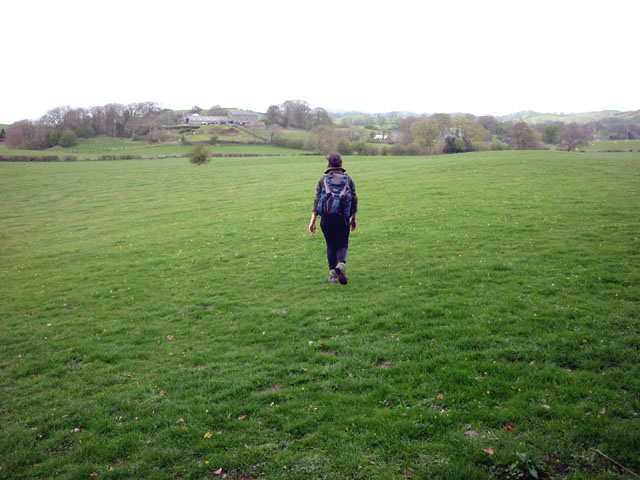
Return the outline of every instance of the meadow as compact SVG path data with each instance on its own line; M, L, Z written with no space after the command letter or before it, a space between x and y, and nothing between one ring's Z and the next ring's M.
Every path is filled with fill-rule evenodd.
M635 152L640 151L640 140L636 139L631 140L618 140L598 141L590 142L577 148L581 151L591 152L606 151L633 151Z
M153 144L125 139L120 139L102 135L85 139L79 139L75 146L67 148L58 146L43 150L35 150L13 149L0 143L0 156L49 156L53 155L64 156L69 155L74 156L79 160L95 160L105 156L138 156L148 159L168 157L182 157L194 148L193 145L184 145L177 141L170 141L157 144ZM214 156L237 155L243 154L248 156L261 155L298 155L310 152L268 144L246 144L224 143L224 137L219 144L213 145L206 145L207 150ZM187 140L204 141L209 139L211 135L203 134L190 136Z
M425 157L345 157L345 166L356 182L361 205L347 263L349 285L328 285L323 236L307 233L315 185L327 162L320 156L214 159L198 168L183 158L71 163L0 163L0 433L0 478L164 478L417 479L637 478L640 468L640 307L640 153L571 153L555 151L501 151Z

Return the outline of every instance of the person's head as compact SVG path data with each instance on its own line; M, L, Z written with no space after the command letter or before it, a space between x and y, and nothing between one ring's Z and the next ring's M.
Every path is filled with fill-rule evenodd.
M330 167L342 167L342 159L339 153L331 153L327 158L329 168Z

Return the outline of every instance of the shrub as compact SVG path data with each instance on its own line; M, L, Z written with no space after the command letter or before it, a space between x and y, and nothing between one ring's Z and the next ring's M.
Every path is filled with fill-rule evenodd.
M363 154L370 156L374 156L379 155L379 151L378 147L374 145L370 145L366 144L362 153Z
M353 152L353 146L351 142L346 138L345 137L341 137L336 146L337 151L342 155L351 155Z
M407 147L401 144L395 144L391 146L390 151L392 155L396 156L400 156L407 155Z
M419 154L420 153L420 149L418 145L414 143L411 143L407 148L407 155L409 155L414 156Z
M191 142L190 142L186 139L184 135L182 135L181 138L181 144L184 145L191 145Z
M65 130L60 133L58 140L58 144L64 148L68 148L73 146L77 144L77 136L73 131L69 130Z
M388 156L389 154L389 147L386 145L382 145L380 149L380 150L379 154L383 156Z
M497 151L500 150L506 150L510 148L510 146L509 145L498 140L494 140L491 144L491 150Z
M469 150L466 142L460 137L448 136L445 140L445 144L443 150L443 154L450 154L467 152Z
M207 149L202 145L198 145L185 156L189 157L191 163L197 165L201 165L207 163L209 160L209 153Z
M219 135L215 134L212 134L210 138L208 143L212 145L214 145L218 143L219 139Z
M96 135L97 133L93 126L89 125L86 126L82 125L84 126L80 126L75 129L76 136L80 138L88 138Z

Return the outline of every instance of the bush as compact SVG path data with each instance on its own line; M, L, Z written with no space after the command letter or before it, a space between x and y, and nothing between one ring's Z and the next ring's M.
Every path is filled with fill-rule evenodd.
M58 144L64 148L68 148L73 146L77 144L77 136L73 131L69 130L65 130L60 133L58 140Z
M403 145L399 144L395 144L391 146L390 151L392 155L396 156L400 156L407 155L407 147Z
M411 143L407 148L407 155L415 156L419 154L420 153L420 149L418 145L414 143Z
M216 134L212 134L210 138L208 143L212 145L216 145L217 144L219 140L219 136Z
M382 145L380 149L380 150L379 154L383 156L388 156L389 154L389 147L386 145Z
M346 138L345 137L341 137L336 146L336 150L342 155L351 155L353 152L353 146L351 142Z
M186 139L184 135L182 135L181 138L181 144L184 145L191 145L191 142L190 142Z
M373 145L367 145L369 144L365 145L363 154L370 156L374 156L379 155L379 150L377 146Z
M201 165L207 163L209 160L209 153L207 149L202 145L198 145L185 156L189 157L191 163L197 165Z
M443 154L451 154L467 152L469 150L468 147L467 142L463 139L459 137L449 136L445 140L445 144L443 150Z
M498 140L494 140L491 144L491 150L497 151L500 150L506 150L511 149L509 145Z
M95 136L97 134L95 129L91 126L89 125L87 126L80 126L75 129L75 133L77 137L82 138L87 138Z

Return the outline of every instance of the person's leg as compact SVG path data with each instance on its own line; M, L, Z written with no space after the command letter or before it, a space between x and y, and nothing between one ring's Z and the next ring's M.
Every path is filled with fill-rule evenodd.
M320 225L326 241L328 265L330 270L334 270L338 262L337 257L337 251L336 232L334 223L332 220L332 216L326 215L321 217L321 223Z
M350 229L348 219L340 216L340 222L337 222L336 229L336 259L337 263L346 263L346 261L348 250L348 244Z
M336 265L335 270L338 276L338 282L345 286L348 282L346 274L346 268L345 264L348 250L348 242L350 229L348 219L341 217L336 219L335 229L336 237L335 236L336 242L335 246L336 250Z

